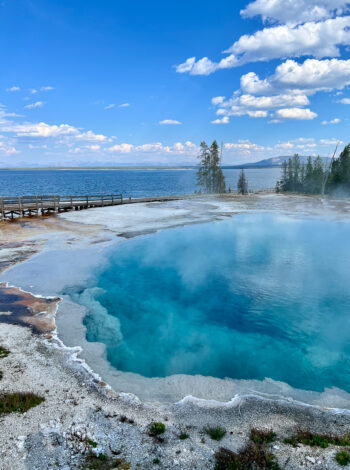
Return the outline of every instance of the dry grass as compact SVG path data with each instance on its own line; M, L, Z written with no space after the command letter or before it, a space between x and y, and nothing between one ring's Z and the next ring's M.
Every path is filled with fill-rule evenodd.
M2 393L0 396L0 416L4 414L15 412L23 413L27 411L27 410L40 404L44 401L44 398L36 395L33 393Z

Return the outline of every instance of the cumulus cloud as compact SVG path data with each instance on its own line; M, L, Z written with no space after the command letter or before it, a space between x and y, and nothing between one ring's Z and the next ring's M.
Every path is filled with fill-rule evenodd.
M96 134L89 130L90 131L80 133L76 135L76 139L85 141L96 142L104 142L110 140L108 137L102 134Z
M229 122L229 117L227 116L222 117L224 118L214 120L210 123L214 124L228 124Z
M115 104L110 104L104 107L105 110L111 109L115 107Z
M306 95L290 94L284 94L268 96L256 96L248 94L241 94L243 95L234 94L231 99L221 101L218 105L217 115L226 117L231 116L240 116L247 115L252 118L264 118L268 116L270 111L277 110L281 108L296 108L303 107L309 104L309 100ZM215 124L222 123L226 123L219 120L216 120Z
M348 0L255 0L247 5L245 9L241 10L241 15L246 18L251 18L257 16L261 16L264 21L275 21L286 24L297 24L312 21L317 21L330 18L348 11L349 5Z
M12 122L7 122L0 128L4 132L11 132L15 134L20 137L55 137L64 135L68 135L77 134L78 130L74 127L66 124L56 125L50 125L43 122L37 123L27 123L19 124Z
M50 86L42 86L41 88L40 86L40 91L50 91L54 90L54 87Z
M347 105L350 105L350 98L344 98L340 100L340 103Z
M13 92L20 91L20 87L16 86L12 86L12 87L6 89L7 92Z
M34 102L29 104L25 106L25 108L30 109L39 108L43 106L45 104L41 101L36 101L38 102Z
M307 108L283 108L285 109L281 109L277 110L274 114L274 117L275 121L284 120L311 120L315 119L318 115Z
M166 119L158 122L160 123L158 124L163 125L180 125L181 123L180 121L171 119Z
M249 153L253 151L259 151L264 150L264 147L255 143L253 143L249 140L238 140L237 142L229 143L224 144L224 149L227 150L238 150L246 152L244 153Z
M275 70L274 74L269 77L261 80L258 75L253 72L246 74L241 77L241 88L243 92L255 94L271 94L283 91L292 92L297 92L311 95L319 91L330 91L334 89L342 89L350 84L350 60L328 59L323 60L311 59L307 59L303 63L299 63L293 60L288 60L278 66Z
M171 146L165 145L163 143L159 142L142 144L137 146L130 144L126 143L118 144L108 148L107 150L112 153L129 154L132 152L134 153L151 154L178 154L193 155L198 152L198 147L193 143L189 141L184 142L186 143L177 142Z
M329 121L326 121L326 120L322 122L322 125L334 124L338 124L342 121L339 118L335 118Z
M332 57L340 56L339 46L345 46L350 44L350 16L329 19L319 22L309 22L293 27L289 25L282 25L261 30L251 35L243 35L230 47L224 53L231 54L216 63L205 57L197 61L195 57L190 58L175 68L178 73L188 73L192 75L208 75L220 69L236 67L251 62L269 61L274 59L295 57L310 56L317 58Z

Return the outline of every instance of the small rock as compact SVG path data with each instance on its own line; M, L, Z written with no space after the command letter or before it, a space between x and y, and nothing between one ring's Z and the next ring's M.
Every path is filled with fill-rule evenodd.
M314 457L306 456L306 460L307 460L313 464L317 463L316 462L316 459Z

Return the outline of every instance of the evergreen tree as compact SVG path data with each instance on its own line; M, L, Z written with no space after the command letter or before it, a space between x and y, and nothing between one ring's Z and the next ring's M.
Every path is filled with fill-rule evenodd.
M200 145L201 148L199 157L200 161L200 166L197 173L197 185L206 193L225 193L226 188L225 183L225 179L220 164L219 146L215 140L210 147L210 149L204 141Z
M244 170L242 169L239 177L237 186L238 192L239 194L246 195L248 194L248 184L246 179L245 176Z
M338 159L333 160L330 174L327 187L327 192L341 191L348 196L350 193L350 144L348 144L341 153Z

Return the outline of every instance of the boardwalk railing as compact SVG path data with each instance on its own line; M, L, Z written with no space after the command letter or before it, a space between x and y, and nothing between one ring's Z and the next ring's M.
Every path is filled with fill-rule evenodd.
M114 205L123 203L123 197L121 193L116 195L95 195L73 196L44 195L36 196L4 197L0 197L0 220L13 219L16 217L21 217L37 215L44 215L52 213L56 213L64 211L85 209L93 207L101 207Z

